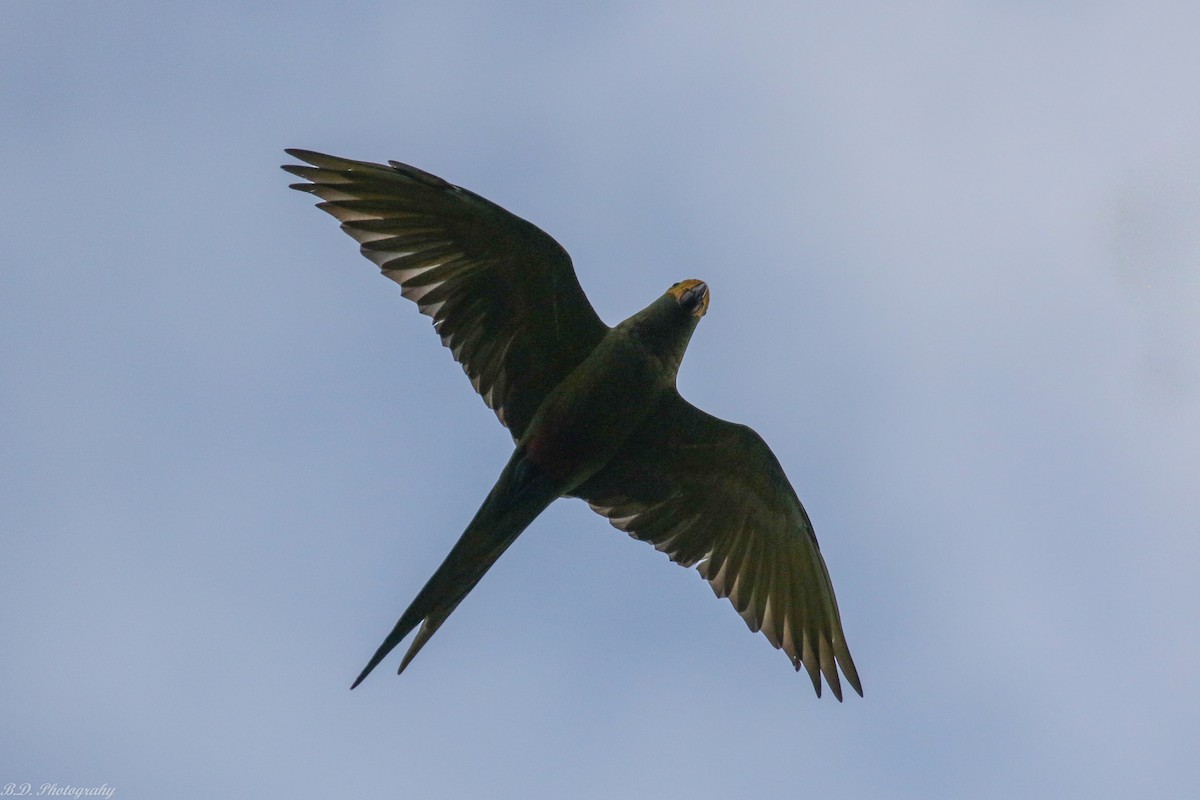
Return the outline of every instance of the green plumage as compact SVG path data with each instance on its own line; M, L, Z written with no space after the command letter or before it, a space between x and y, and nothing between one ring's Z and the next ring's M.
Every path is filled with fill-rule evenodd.
M695 567L721 598L727 596L749 626L787 654L797 670L805 667L819 696L823 677L840 701L840 674L861 695L861 685L843 634L833 588L810 521L774 455L754 430L707 415L679 396L674 381L691 335L708 307L708 286L695 279L679 283L638 313L611 329L599 319L580 287L567 252L543 231L479 196L408 165L361 162L300 150L286 151L313 166L288 165L283 168L307 181L292 186L322 198L318 207L335 217L371 260L427 315L477 390L512 435L516 449L490 494L441 566L422 589L354 683L355 687L414 629L420 627L400 667L401 671L514 539L558 496L581 497L616 527L651 544L681 565Z

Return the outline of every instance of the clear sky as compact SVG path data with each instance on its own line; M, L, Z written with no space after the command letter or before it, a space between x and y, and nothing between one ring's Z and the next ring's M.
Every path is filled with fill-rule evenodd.
M455 3L6 3L0 34L0 147L5 156L0 229L0 553L0 782L116 787L117 797L1028 798L1186 797L1200 785L1200 612L1200 5L1168 2L762 3ZM505 462L511 443L416 310L280 172L284 146L412 163L480 193L546 229L566 247L600 316L614 324L684 277L709 281L713 301L682 366L680 391L702 409L755 427L776 452L815 522L867 696L824 699L699 579L573 501L558 502L505 555L402 676L393 658L353 694L347 686L471 517Z

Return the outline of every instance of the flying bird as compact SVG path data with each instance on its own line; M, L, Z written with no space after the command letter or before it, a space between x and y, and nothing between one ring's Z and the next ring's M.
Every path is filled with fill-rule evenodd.
M480 395L513 437L514 451L487 497L449 554L408 607L351 687L357 686L414 628L418 630L398 668L401 672L519 534L557 497L580 497L619 529L667 554L675 563L698 570L718 597L727 597L752 631L762 631L773 646L784 651L798 672L804 666L819 698L823 678L839 701L843 697L838 671L860 696L862 686L845 640L832 584L809 519L773 452L750 427L721 420L689 404L676 390L676 376L691 336L709 307L709 287L698 279L679 281L639 312L612 328L599 319L581 288L566 250L545 232L482 197L414 167L390 160L386 166L289 148L286 153L307 163L282 167L305 181L290 187L320 197L317 207L335 217L368 258L427 316Z

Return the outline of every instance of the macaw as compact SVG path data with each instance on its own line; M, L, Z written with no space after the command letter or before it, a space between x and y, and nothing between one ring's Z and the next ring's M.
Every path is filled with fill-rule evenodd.
M772 451L750 427L721 420L689 404L676 390L676 377L689 340L709 306L709 287L698 279L681 280L639 312L612 328L603 323L586 298L565 249L542 230L478 195L414 167L393 161L383 165L290 148L286 153L307 163L282 167L305 181L290 187L318 196L318 207L338 220L368 258L427 316L480 395L513 437L514 450L493 488L448 555L397 622L351 687L357 686L412 631L420 626L399 667L401 672L519 534L557 497L580 497L614 526L701 573L718 597L727 597L752 631L762 631L773 646L784 651L797 671L805 667L819 698L823 677L839 701L843 697L838 671L861 696L861 684L845 639L831 581L807 514Z

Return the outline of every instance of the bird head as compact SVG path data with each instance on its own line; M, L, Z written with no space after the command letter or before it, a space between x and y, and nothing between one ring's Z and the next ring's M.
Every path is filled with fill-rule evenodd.
M698 319L706 313L709 303L709 290L705 282L694 279L689 279L674 284L667 292L674 297L680 307L690 315Z

